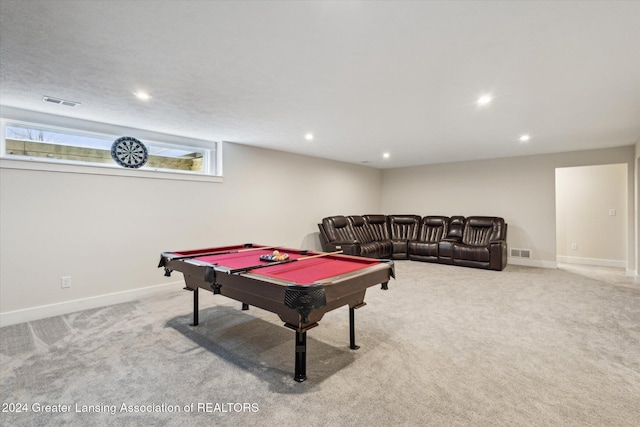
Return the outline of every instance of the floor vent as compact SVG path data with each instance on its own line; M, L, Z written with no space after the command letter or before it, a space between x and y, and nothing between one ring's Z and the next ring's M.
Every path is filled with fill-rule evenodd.
M531 259L531 250L527 249L523 249L511 248L510 251L510 257L527 258Z
M80 105L80 102L71 101L52 97L46 96L44 96L43 100L47 102L49 102L61 105L73 107Z

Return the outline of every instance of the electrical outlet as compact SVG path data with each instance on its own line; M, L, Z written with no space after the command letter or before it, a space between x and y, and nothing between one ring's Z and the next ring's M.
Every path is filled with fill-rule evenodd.
M71 286L71 276L64 276L62 277L61 278L61 287L64 288L70 288Z
M571 246L571 250L577 250L577 243L572 243Z
M616 216L617 214L617 213L616 209L610 209L609 212L609 216Z

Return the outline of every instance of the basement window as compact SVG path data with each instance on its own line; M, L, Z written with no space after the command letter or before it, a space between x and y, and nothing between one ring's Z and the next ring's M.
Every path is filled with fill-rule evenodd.
M38 162L107 168L115 170L129 169L131 174L137 171L150 171L209 176L220 176L218 146L216 142L203 142L203 146L212 146L208 148L172 144L146 140L132 135L110 135L70 129L3 120L2 125L2 148L0 154L1 158ZM115 142L124 138L137 143L146 151L144 164L124 167L112 155L112 148Z

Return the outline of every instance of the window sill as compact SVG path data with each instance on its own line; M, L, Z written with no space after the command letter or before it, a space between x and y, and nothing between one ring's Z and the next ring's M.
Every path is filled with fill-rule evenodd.
M15 159L2 158L0 161L0 169L7 169L26 170L67 173L94 175L120 176L136 178L159 179L189 181L223 183L223 177L219 176L204 175L194 174L143 169L120 169L97 165L97 166L74 165L41 161L34 161Z

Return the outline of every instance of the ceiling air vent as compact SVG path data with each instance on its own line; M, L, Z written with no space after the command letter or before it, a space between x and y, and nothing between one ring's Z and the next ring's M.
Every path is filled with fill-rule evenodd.
M44 96L43 101L50 102L56 104L72 107L74 107L81 104L80 102L71 101L52 97L46 96Z

